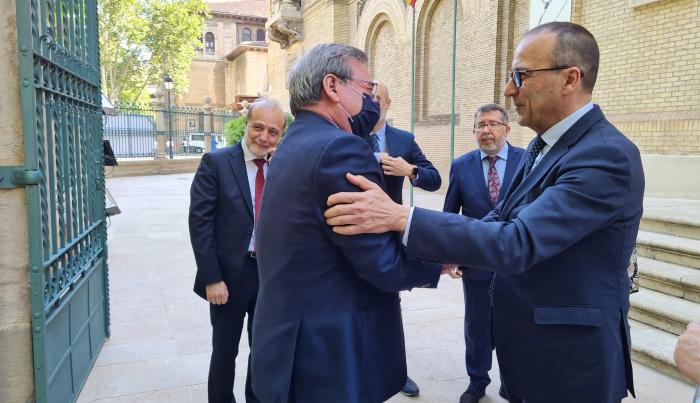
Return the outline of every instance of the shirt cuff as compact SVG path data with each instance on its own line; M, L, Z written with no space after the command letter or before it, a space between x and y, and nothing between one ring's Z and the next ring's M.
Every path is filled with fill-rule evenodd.
M417 186L416 184L419 178L419 174L418 173L414 179L409 179L409 180L414 187L418 187Z
M414 210L414 207L411 207L410 210L407 220L406 227L404 233L403 232L402 242L405 247L407 247L408 240L410 229L413 214Z

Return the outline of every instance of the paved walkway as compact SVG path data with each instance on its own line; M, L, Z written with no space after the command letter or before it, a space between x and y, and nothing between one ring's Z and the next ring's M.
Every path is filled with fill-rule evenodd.
M111 312L111 338L104 346L78 400L82 403L95 402L206 403L206 384L210 351L210 328L207 304L191 291L195 267L188 236L187 223L188 193L193 174L117 178L108 180L107 184L123 213L112 218L109 230L109 257ZM421 387L420 398L394 397L389 402L456 403L468 383L464 367L464 343L462 335L463 300L460 282L443 277L437 290L418 290L402 293L409 373ZM690 386L635 363L635 383L638 393L638 403L683 403L691 401L693 390ZM240 350L235 393L239 403L244 402L243 389L246 361L248 351L244 334ZM442 195L416 192L415 201L417 205L438 209L442 206ZM491 374L493 380L482 403L505 402L498 397L499 377L495 368Z

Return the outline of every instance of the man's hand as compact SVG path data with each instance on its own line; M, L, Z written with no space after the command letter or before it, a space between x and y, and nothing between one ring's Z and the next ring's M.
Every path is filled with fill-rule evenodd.
M219 305L226 304L228 300L228 291L226 285L223 280L219 282L207 285L206 288L207 301L212 304Z
M700 384L700 324L691 321L683 334L679 336L677 345L674 354L674 360L679 371L686 375L696 384Z
M349 182L359 187L363 192L341 192L329 196L327 203L330 208L324 213L327 224L332 226L334 232L345 235L351 235L367 233L383 233L391 231L404 231L410 210L407 206L396 204L379 186L360 175L354 175L347 173L346 177Z
M448 274L452 279L461 278L462 276L462 272L463 271L459 270L459 266L452 264L443 264L442 274Z
M401 176L410 177L412 176L412 172L415 166L410 164L401 157L391 157L387 155L386 156L382 155L380 160L384 174L392 176Z

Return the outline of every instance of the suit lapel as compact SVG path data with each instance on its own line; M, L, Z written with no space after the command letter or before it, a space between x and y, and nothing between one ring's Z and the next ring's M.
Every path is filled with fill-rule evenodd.
M490 199L489 199L487 186L485 181L483 169L483 165L480 152L478 150L472 154L472 158L466 161L469 165L467 170L471 173L472 179L476 186L476 191L479 193L477 197L482 200L486 200L487 204L491 205Z
M241 147L240 143L231 148L231 152L229 154L229 161L237 184L242 195L251 218L254 216L252 202L245 163L242 147Z
M506 193L510 185L517 168L519 164L513 163L519 155L515 148L509 145L508 154L508 159L506 165L506 169L504 175L501 185L501 191L499 195L499 202L503 200Z
M501 213L501 217L507 217L509 213L534 187L551 169L554 164L587 132L592 125L603 118L602 110L596 105L582 117L566 132L562 136L532 170L528 175L523 178L524 170L524 166L527 158L523 156L517 170L517 173L513 183L518 185L508 192L507 198ZM529 149L533 141L528 146Z
M385 150L391 157L404 156L401 152L401 145L398 140L399 140L397 135L396 137L392 131L393 130L387 123L385 132L386 150Z

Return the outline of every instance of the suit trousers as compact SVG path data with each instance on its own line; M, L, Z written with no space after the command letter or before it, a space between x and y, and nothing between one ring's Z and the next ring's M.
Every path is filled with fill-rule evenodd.
M492 355L493 345L491 331L491 310L488 293L490 280L478 280L462 277L465 303L464 328L465 344L466 348L465 355L466 366L472 388L485 389L491 381L488 372L492 366Z
M212 327L212 350L208 381L208 403L236 403L233 393L233 387L235 375L235 364L245 316L248 315L247 328L249 347L252 342L252 325L258 291L258 274L256 259L247 257L239 283L235 284L227 284L229 294L229 298L226 304L220 305L210 304L210 316ZM251 377L250 354L248 360L248 369L245 386L246 403L259 403L253 394L251 386Z

